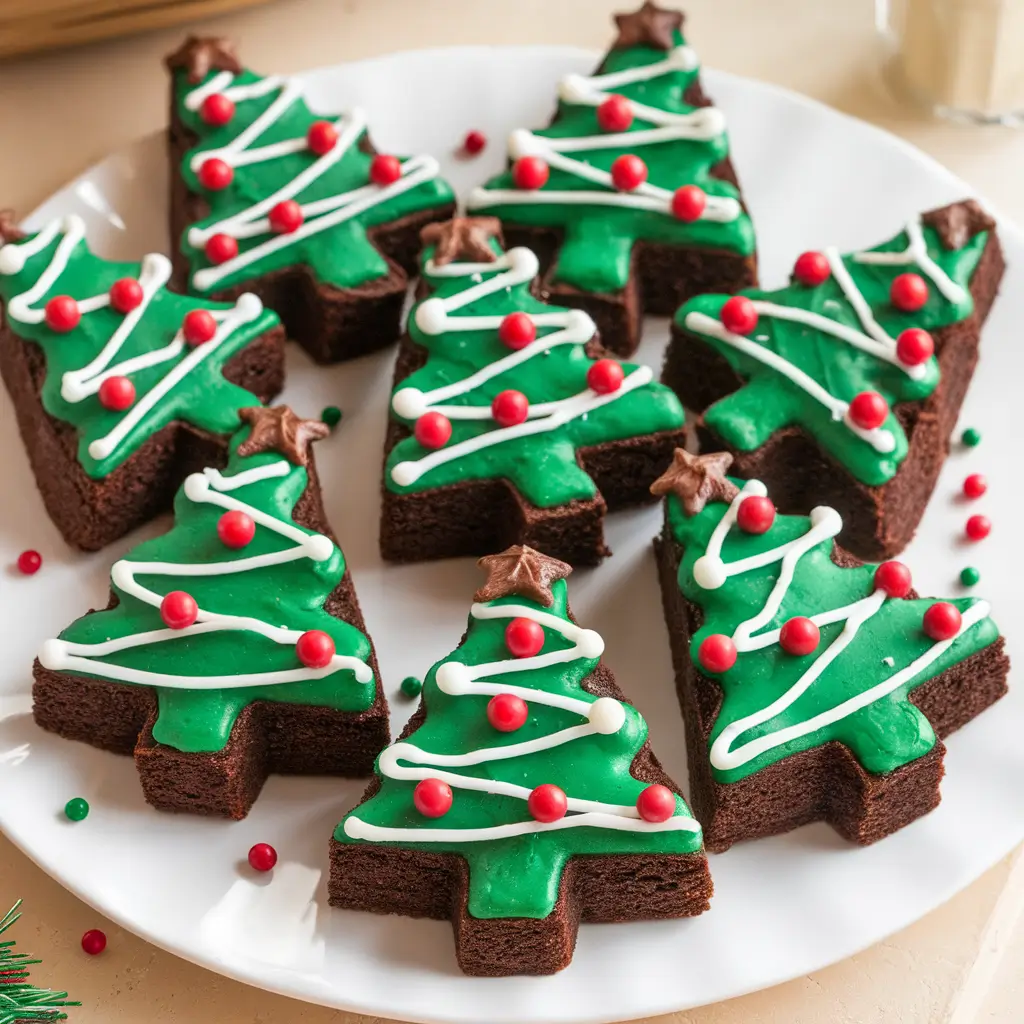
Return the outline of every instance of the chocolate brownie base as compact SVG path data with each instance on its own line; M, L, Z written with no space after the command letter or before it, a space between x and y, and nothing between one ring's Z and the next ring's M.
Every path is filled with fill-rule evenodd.
M297 266L269 272L227 289L207 293L212 300L233 301L243 292L253 292L280 316L289 337L298 342L316 362L324 364L355 358L392 344L400 334L401 315L410 277L416 273L420 229L431 222L449 219L455 212L455 204L446 204L369 229L368 240L382 253L388 265L388 275L353 288L341 289L318 281L307 266ZM188 227L209 215L209 206L203 196L189 192L179 169L187 152L197 144L198 138L180 121L172 95L168 148L170 163L170 230L172 242L173 285L187 291L190 274L188 261L178 244Z
M844 838L862 845L872 844L932 810L939 803L945 746L940 740L970 721L1006 693L1009 664L1002 639L914 689L909 699L925 714L939 739L929 753L891 772L878 775L866 771L847 746L835 741L789 756L741 780L727 784L716 781L707 755L711 733L724 697L718 683L698 670L689 655L690 639L703 625L702 610L682 595L676 578L685 551L667 532L655 541L664 612L670 639L678 695L686 729L692 811L703 825L706 848L721 853L737 841L779 834L814 821L825 820ZM836 547L832 559L839 565L855 566L862 562Z
M981 330L996 296L1005 266L998 237L993 230L969 286L976 307L970 319L932 332L941 373L939 384L925 401L898 404L894 410L908 438L908 453L893 479L875 488L862 483L799 426L785 427L754 451L742 451L732 446L704 424L701 415L713 403L741 388L744 382L721 354L703 340L674 324L662 380L675 391L689 412L697 413L695 426L702 451L728 450L734 458L730 473L764 482L780 512L801 514L817 504L832 506L843 516L842 546L865 560L880 561L900 553L914 536L949 451L950 438L977 362Z
M376 656L372 648L369 663L374 673L376 696L369 709L356 713L305 705L258 700L245 708L237 719L224 750L211 753L186 753L157 742L151 733L157 716L157 698L154 689L47 670L38 661L34 663L33 712L36 723L48 731L116 753L134 756L146 801L158 809L244 819L270 774L328 775L359 777L371 774L377 753L390 741L388 707L380 684ZM311 456L307 488L292 514L296 523L334 538L322 509L319 486ZM366 633L365 623L348 571L323 606L329 613ZM117 604L113 593L108 608Z
M105 478L95 479L87 475L78 458L79 434L74 426L50 416L43 407L41 395L46 372L45 357L40 346L17 337L4 320L0 325L0 372L12 399L18 425L46 510L68 544L87 551L100 549L170 508L178 486L187 475L208 466L223 466L227 459L227 438L207 432L187 423L174 421L157 432ZM284 387L284 331L278 326L250 343L224 366L223 377L253 394L260 402L268 402Z
M571 856L564 869L554 910L545 918L473 918L468 912L468 866L459 854L430 852L428 843L421 849L399 848L380 843L341 843L331 838L329 894L330 904L348 909L452 921L459 967L465 974L492 977L525 974L551 974L563 969L571 962L580 922L616 922L696 916L708 909L713 887L704 853ZM663 784L679 793L646 742L632 763L631 774L640 781ZM619 689L611 672L601 663L582 684L589 693L630 703ZM402 734L403 739L422 724L426 716L422 704ZM372 797L380 786L377 778L369 785L361 803Z

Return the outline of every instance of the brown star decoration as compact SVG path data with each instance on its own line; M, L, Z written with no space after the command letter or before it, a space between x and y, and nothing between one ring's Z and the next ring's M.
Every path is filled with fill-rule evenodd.
M619 34L612 48L625 48L644 45L667 51L672 49L675 45L674 33L682 28L683 14L679 11L663 9L648 0L635 12L614 15Z
M233 42L226 38L212 37L199 37L190 35L180 47L165 58L165 63L169 70L184 69L187 73L188 81L194 84L202 81L212 69L228 71L238 76L243 70Z
M488 242L492 238L500 238L500 221L493 217L455 217L448 221L428 224L421 231L421 240L426 245L436 245L432 260L437 267L457 261L468 262L493 262L498 258Z
M515 545L500 553L483 557L477 562L488 573L486 583L473 595L476 602L485 602L508 596L518 595L549 607L555 602L551 587L555 581L566 578L572 571L571 566L555 558L547 556L527 546Z
M306 465L309 456L308 447L310 443L328 436L330 429L326 424L318 420L305 420L296 415L290 407L281 405L270 408L259 406L239 409L240 418L251 425L250 435L237 449L238 455L243 457L262 452L275 451L283 455L295 465Z
M19 228L17 217L13 209L8 208L4 209L0 209L0 243L8 243L20 241L26 237L26 233Z
M733 460L732 455L727 452L693 455L678 447L674 452L672 464L650 487L651 493L659 497L672 492L678 497L687 516L697 515L709 501L731 502L740 491L725 475Z

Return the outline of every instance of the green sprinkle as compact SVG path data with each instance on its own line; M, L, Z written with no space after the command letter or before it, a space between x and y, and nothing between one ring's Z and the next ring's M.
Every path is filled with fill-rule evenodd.
M966 428L961 435L961 440L964 445L968 447L975 447L981 442L981 434L976 428Z
M89 804L84 798L72 798L66 804L64 810L66 817L71 821L78 822L86 818L89 812Z
M336 406L326 406L321 413L321 420L332 429L342 420L342 410Z
M409 676L404 678L401 684L401 690L404 695L410 698L414 698L420 695L423 685L422 680L414 676Z
M960 582L965 586L970 587L976 585L980 579L980 573L975 567L965 567L960 574Z

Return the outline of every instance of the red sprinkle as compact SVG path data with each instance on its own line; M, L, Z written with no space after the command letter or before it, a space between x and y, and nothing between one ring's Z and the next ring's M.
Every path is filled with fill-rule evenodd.
M266 843L257 843L252 846L248 853L248 862L253 869L260 872L270 871L277 864L278 856L274 847Z
M978 541L987 537L991 530L991 523L988 517L980 514L976 514L969 517L965 525L965 532L967 537L973 541Z
M486 146L487 142L486 136L481 132L477 130L470 130L466 135L463 142L462 148L465 153L469 155L476 155L483 151Z
M107 944L107 939L105 933L98 929L90 929L83 934L81 941L81 948L89 955L94 956L103 952Z
M35 574L40 568L42 564L42 558L38 551L30 549L20 553L17 559L17 568L22 574L29 575Z
M987 481L983 474L978 473L967 475L963 483L963 494L970 499L975 499L980 497L986 493L987 489Z

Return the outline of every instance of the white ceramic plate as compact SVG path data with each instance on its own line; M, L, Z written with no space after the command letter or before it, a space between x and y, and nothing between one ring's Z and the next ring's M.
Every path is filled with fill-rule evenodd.
M924 915L970 882L1024 838L1024 691L1021 687L950 740L942 806L924 819L869 849L854 849L821 825L711 858L716 890L712 912L689 922L582 926L574 963L549 979L468 980L456 970L449 924L336 911L326 901L326 852L332 828L363 790L362 782L271 778L248 820L236 824L157 814L144 804L132 762L37 730L30 716L30 665L39 642L106 597L108 565L140 538L134 535L91 557L69 552L45 518L5 395L2 415L0 564L10 565L23 547L41 549L45 567L36 577L0 576L0 826L52 876L112 919L156 944L227 975L302 999L381 1016L433 1022L604 1022L678 1010L775 984L850 955ZM738 78L708 72L707 85L730 119L735 159L758 230L764 282L781 283L797 252L829 243L852 249L887 237L913 212L969 194L969 188L918 152L890 136L795 95ZM421 675L459 640L479 573L470 559L400 568L383 566L377 556L378 487L392 353L329 369L317 368L292 347L285 398L307 414L336 403L346 412L342 428L317 450L328 512L349 558L399 729L412 707L397 691L403 675ZM560 75L592 67L593 55L568 49L466 48L408 53L309 74L314 101L326 111L357 102L368 108L374 136L385 150L434 153L462 191L500 168L507 131L546 120ZM991 320L962 421L981 427L985 441L972 452L955 445L917 539L907 555L922 593L956 593L959 568L974 563L1015 656L1024 613L1018 578L1020 410L1012 391L1024 374L1024 236L1005 223L1001 229L1010 268ZM676 779L686 780L684 748L650 546L661 512L653 508L612 517L609 533L615 555L597 571L580 571L570 583L579 620L606 636L608 661L650 722L653 746ZM86 214L96 246L108 256L132 257L166 246L163 138L154 135L105 160L37 209L30 223L73 210ZM988 542L967 548L958 539L967 510L955 496L966 472L988 469L991 488L982 505L996 524ZM254 877L244 860L255 841L270 841L282 858L271 879ZM485 131L492 142L482 157L466 163L451 155L471 126ZM665 321L650 322L640 357L659 366L666 335ZM73 795L87 798L93 811L80 825L65 821L62 806Z

